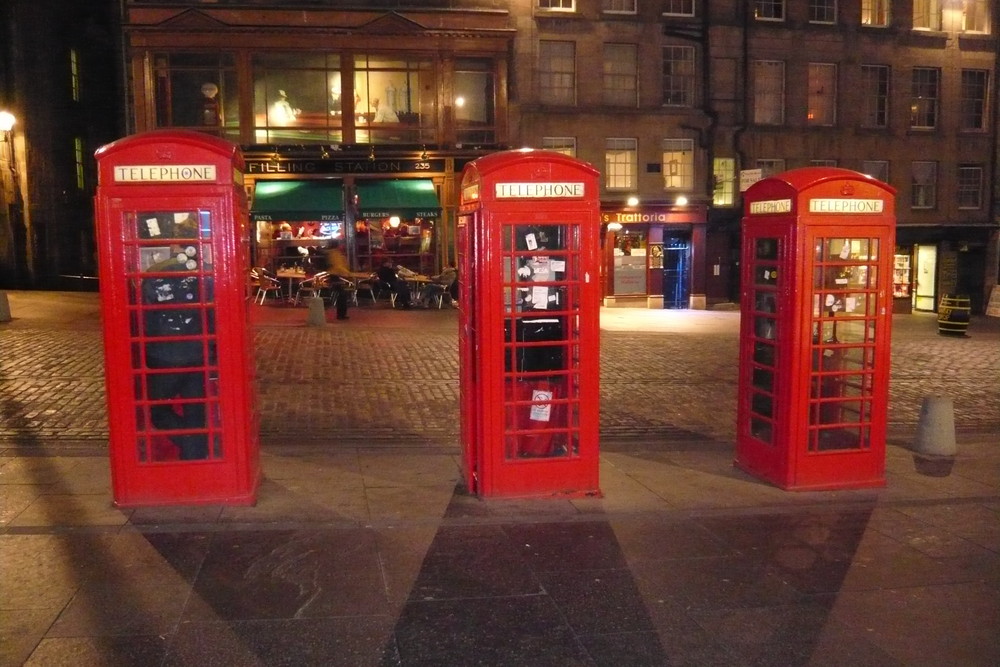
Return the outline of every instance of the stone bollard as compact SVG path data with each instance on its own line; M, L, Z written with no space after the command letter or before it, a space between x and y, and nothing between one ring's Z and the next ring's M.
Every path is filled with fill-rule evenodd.
M319 297L311 297L307 299L308 305L307 326L322 327L327 325L324 303L323 299Z
M953 402L951 398L938 396L924 397L920 413L914 447L914 451L920 454L931 456L955 456L957 452L955 432Z
M10 322L12 319L8 297L6 292L0 291L0 322Z

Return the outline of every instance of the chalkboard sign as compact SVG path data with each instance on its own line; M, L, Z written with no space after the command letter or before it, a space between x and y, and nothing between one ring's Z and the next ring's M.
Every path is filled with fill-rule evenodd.
M1000 284L992 288L991 296L986 309L986 316L1000 317Z

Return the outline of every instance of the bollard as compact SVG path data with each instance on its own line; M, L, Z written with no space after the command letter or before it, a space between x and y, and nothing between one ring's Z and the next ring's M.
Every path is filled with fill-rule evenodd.
M0 322L10 322L12 318L9 304L8 297L6 292L0 291Z
M914 449L917 453L934 456L955 456L957 452L955 433L953 402L951 398L938 396L924 397L920 413Z
M324 303L323 299L319 297L311 297L307 299L308 305L307 325L310 326L322 327L327 325Z

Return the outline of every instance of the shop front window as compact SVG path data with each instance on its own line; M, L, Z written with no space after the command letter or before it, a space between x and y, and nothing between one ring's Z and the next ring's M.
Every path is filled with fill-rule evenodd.
M162 52L153 54L153 61L155 121L157 128L181 128L197 130L233 140L239 140L238 90L234 55L227 53L198 53Z
M256 55L253 62L254 79L255 142L260 143L338 143L343 141L342 120L342 86L339 55L272 53Z
M437 82L432 61L398 60L369 55L355 58L355 119L358 143L429 143L435 140Z
M613 255L613 294L618 295L647 294L646 276L647 258L647 236L645 228L636 230L626 226L615 235Z

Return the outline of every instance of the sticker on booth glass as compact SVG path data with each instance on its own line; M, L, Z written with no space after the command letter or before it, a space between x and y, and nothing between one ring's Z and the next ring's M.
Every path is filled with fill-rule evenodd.
M184 264L188 261L189 257L185 252L181 252L176 255L176 261L179 263Z
M538 244L536 236L534 233L530 233L525 236L525 240L526 246L528 250L534 250L538 248Z
M192 271L196 269L197 267L197 263L195 260L191 259L185 263L185 268Z
M551 418L551 403L548 402L552 400L553 394L551 391L533 390L532 395L532 399L533 403L531 407L529 416L532 421L539 421L548 422Z
M535 309L548 309L548 300L549 296L548 287L544 286L537 287L533 287L531 299Z
M148 231L150 237L156 237L162 234L157 218L153 217L145 220Z
M550 264L551 269L553 273L564 273L566 264L565 260L552 260Z
M843 245L839 254L839 259L845 260L849 258L851 251L850 244L849 240L845 240Z
M187 256L193 258L196 254L196 248L193 246L187 246L184 251Z

